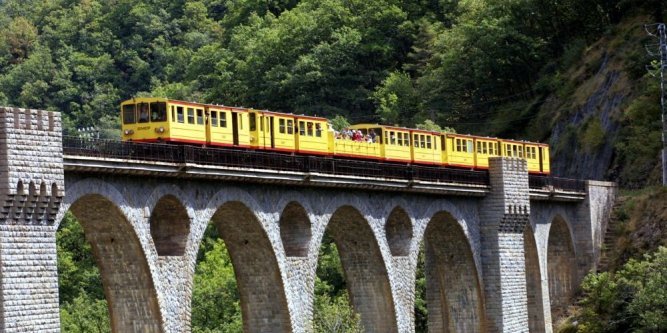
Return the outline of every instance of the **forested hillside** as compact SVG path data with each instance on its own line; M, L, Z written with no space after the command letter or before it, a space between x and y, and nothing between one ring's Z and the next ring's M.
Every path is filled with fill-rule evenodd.
M0 0L0 104L61 111L66 134L75 134L77 128L95 126L107 138L119 138L118 104L122 99L148 95L330 117L345 116L351 123L369 121L410 126L429 122L461 132L551 143L554 172L563 176L616 180L625 188L639 188L659 182L660 119L658 81L646 73L645 65L651 63L643 45L651 42L641 25L666 20L664 0L207 0L195 1L175 0ZM100 279L81 227L69 216L58 234L63 332L106 332L110 329ZM231 262L220 239L210 230L199 252L192 318L194 332L239 332L241 318ZM359 319L348 307L345 283L335 245L329 241L322 248L318 273L315 324L319 332L359 332ZM417 331L425 331L424 276L418 275L416 309ZM661 305L650 304L632 308L619 299L632 297L618 292L613 300L629 316L638 316L636 311ZM664 261L664 253L648 258L639 269L635 263L624 269L628 275ZM590 294L605 289L597 282L618 280L587 279L587 302L600 302ZM578 329L588 332L614 332L614 327L583 326ZM593 311L583 314L581 322L606 314ZM641 259L642 251L627 250L635 257ZM637 329L635 322L619 327Z

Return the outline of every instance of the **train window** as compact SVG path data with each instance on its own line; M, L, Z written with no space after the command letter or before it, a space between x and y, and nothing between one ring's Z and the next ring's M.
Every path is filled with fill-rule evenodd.
M227 113L222 111L220 111L219 114L220 127L225 128L227 127ZM242 117L238 116L238 120L239 119Z
M261 116L259 117L260 131L264 131L264 116Z
M210 111L211 122L211 126L214 127L218 127L218 117L217 119L218 112L216 111Z
M474 149L473 140L467 140L467 152L471 152L470 153L474 152Z
M204 124L203 114L203 110L201 109L197 109L197 124L202 125L200 124Z
M397 143L399 146L403 146L403 133L399 132L397 132Z
M441 145L442 151L446 151L446 137L443 135L440 136L441 141Z
M152 102L154 103L150 103L150 106L151 122L163 122L167 120L167 116L166 103L162 102Z
M426 142L425 137L424 135L420 135L420 146L421 148L425 148L426 147L425 144Z
M179 106L177 106L176 109L177 115L177 119L178 123L184 123L184 111L183 107Z
M322 129L320 124L318 123L316 123L315 126L315 131L316 137L321 137L322 135Z
M482 153L482 142L479 142L478 140L477 145L477 153L480 154Z
M249 119L250 125L250 131L255 131L256 129L256 114L254 113L250 113L249 117L251 118Z
M455 150L460 152L461 150L462 152L461 144L461 140L459 139L455 139Z
M419 147L419 135L415 134L414 133L413 139L414 147L417 148Z
M385 143L388 144L389 144L390 140L389 142L389 131L386 131L384 135L385 135Z
M173 105L171 107L171 120L172 122L175 121L176 117L175 119L175 109Z
M279 119L279 133L284 134L286 133L285 123L285 119Z
M149 104L147 103L139 103L137 105L139 116L138 122L141 123L145 123L149 121Z
M124 124L132 124L136 123L135 106L134 104L128 104L123 106L123 113L122 115Z
M305 122L303 121L299 121L299 133L301 136L305 136L306 134L305 126Z
M188 123L190 124L194 124L195 122L194 109L192 108L187 108Z
M313 136L313 122L307 122L307 135L309 136Z
M524 150L522 146L518 146L518 156L522 158L524 157Z
M409 147L410 145L410 137L408 133L404 133L404 145Z
M293 120L287 120L287 134L293 134Z
M426 148L430 149L432 148L431 141L431 136L426 136Z
M483 142L482 151L483 154L487 154L489 153L488 151L489 145L490 147L489 143L485 142Z
M495 144L494 142L494 155L500 155L500 151L499 146L500 144L496 142Z
M389 139L390 144L395 145L397 144L396 133L395 131L390 131L389 134Z

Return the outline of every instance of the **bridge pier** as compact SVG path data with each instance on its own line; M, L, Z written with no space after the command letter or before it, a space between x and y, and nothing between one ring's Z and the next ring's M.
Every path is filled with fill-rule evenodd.
M486 331L491 333L500 332L528 332L528 316L524 245L524 230L529 220L530 209L527 164L522 158L489 158L489 167L491 191L483 201L480 208L482 251L482 260L487 323Z

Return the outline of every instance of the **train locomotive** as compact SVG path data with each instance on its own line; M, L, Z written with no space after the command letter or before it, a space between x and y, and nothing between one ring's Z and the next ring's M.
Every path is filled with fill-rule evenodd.
M545 175L550 173L549 148L546 144L478 136L447 133L375 124L358 124L350 126L349 131L365 139L356 140L334 132L326 118L291 114L245 108L180 101L164 98L143 97L122 101L121 106L122 141L157 142L271 151L293 154L312 155L411 164L482 170L488 169L488 157L504 156L526 159L529 173Z

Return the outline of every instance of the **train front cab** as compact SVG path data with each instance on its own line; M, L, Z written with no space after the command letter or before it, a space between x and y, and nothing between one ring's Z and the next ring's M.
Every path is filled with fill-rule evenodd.
M122 140L127 141L150 142L172 142L198 144L206 144L204 105L160 98L135 98L121 103Z
M265 111L251 110L249 113L250 133L251 139L250 146L256 149L268 150L292 153L296 151L296 120L294 115Z
M412 137L413 146L411 158L413 163L417 164L438 165L442 164L442 151L439 145L440 137L440 133L427 131L415 130L411 130L410 133Z
M296 151L301 154L324 155L328 156L332 154L333 134L329 129L328 121L326 118L296 115L295 118L295 124L297 124L296 141Z
M444 149L442 162L444 165L463 168L475 168L474 138L466 135L450 134L442 134L441 137L444 142Z
M219 147L229 147L250 148L250 134L248 128L248 109L230 107L215 105L208 105L207 108L208 121L207 126L207 140L210 146Z
M333 155L341 157L364 158L380 160L378 159L382 159L383 153L383 139L382 141L383 131L382 126L375 124L358 124L350 127L351 130L359 130L364 137L374 132L376 137L375 142L369 142L365 139L361 141L355 141L351 138L345 138L341 137L333 139Z

